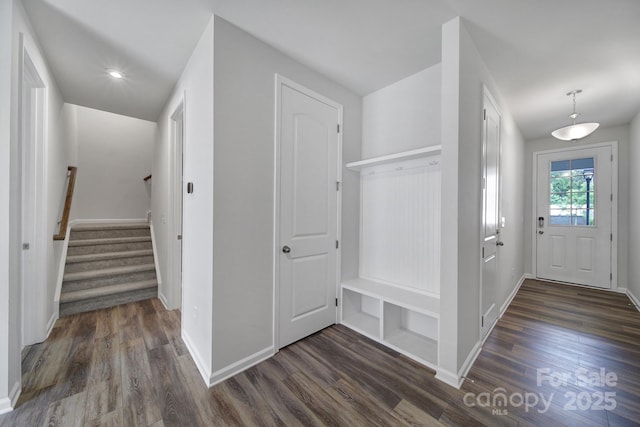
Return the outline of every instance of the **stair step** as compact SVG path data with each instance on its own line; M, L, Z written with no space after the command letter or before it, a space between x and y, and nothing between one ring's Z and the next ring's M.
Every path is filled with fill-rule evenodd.
M66 304L79 301L108 296L157 287L157 280L153 279L154 280L148 280L100 287L96 288L81 290L67 292L63 292L60 297L60 304Z
M151 236L137 236L135 237L127 237L105 238L92 239L72 240L69 241L69 247L88 246L98 245L119 244L128 243L147 242L151 242Z
M151 249L147 249L145 250L138 250L114 252L99 253L79 255L71 255L67 257L67 264L71 264L85 262L99 261L116 259L137 257L152 256L154 251Z
M149 224L145 223L117 224L119 223L104 223L102 224L86 224L76 225L72 227L72 231L96 231L119 230L132 230L149 228Z
M63 278L63 282L70 282L84 280L89 280L107 277L129 274L142 272L155 270L155 264L144 264L142 265L137 265L114 267L105 269L85 271L69 273L64 274Z

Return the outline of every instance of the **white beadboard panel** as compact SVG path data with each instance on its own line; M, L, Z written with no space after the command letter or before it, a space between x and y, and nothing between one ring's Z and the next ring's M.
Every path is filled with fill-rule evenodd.
M360 277L411 288L439 295L440 287L440 214L441 192L440 156L427 157L362 169L361 174L361 220Z

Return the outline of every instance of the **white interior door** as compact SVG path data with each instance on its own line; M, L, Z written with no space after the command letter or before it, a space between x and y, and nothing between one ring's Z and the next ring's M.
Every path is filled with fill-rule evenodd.
M339 150L340 146L339 127L341 116L341 107L329 100L292 83L279 79L277 85L279 92L279 155L280 173L279 196L279 314L279 349L336 322L338 212Z
M606 288L611 288L612 223L613 192L612 167L613 156L611 146L594 147L549 153L541 153L537 155L536 225L536 253L537 259L536 274L539 278Z
M500 179L500 140L501 116L495 103L489 93L485 91L484 102L484 114L482 148L482 197L483 207L482 212L481 247L482 258L481 281L481 336L484 337L498 317L497 297L498 279L498 263L499 247L503 245L499 238L500 229L499 225Z

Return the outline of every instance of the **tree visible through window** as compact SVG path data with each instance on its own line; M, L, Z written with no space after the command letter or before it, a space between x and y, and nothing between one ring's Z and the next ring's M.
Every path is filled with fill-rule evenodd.
M595 226L595 180L594 157L550 162L550 196L549 211L550 225L589 226Z

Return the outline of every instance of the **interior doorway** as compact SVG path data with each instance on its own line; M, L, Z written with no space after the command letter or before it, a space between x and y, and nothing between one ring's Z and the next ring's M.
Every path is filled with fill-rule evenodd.
M173 154L172 195L173 218L172 225L172 241L171 248L172 254L170 258L172 276L172 297L171 308L181 308L182 304L183 272L182 246L183 230L183 208L184 186L183 172L184 162L184 101L179 104L172 114L170 122L171 142Z
M20 239L22 247L21 255L22 347L43 341L46 337L47 314L51 312L51 307L47 307L48 295L47 283L46 240L47 233L46 214L45 149L44 149L46 90L44 83L24 45L24 40L21 33L20 41L21 47L20 114L20 136L19 141L20 171L17 175L21 214L18 216Z
M275 328L277 348L281 348L337 322L337 292L339 272L339 243L341 138L340 129L342 114L341 105L300 85L277 76L276 83L277 96L276 177L276 244L275 265L276 275Z

